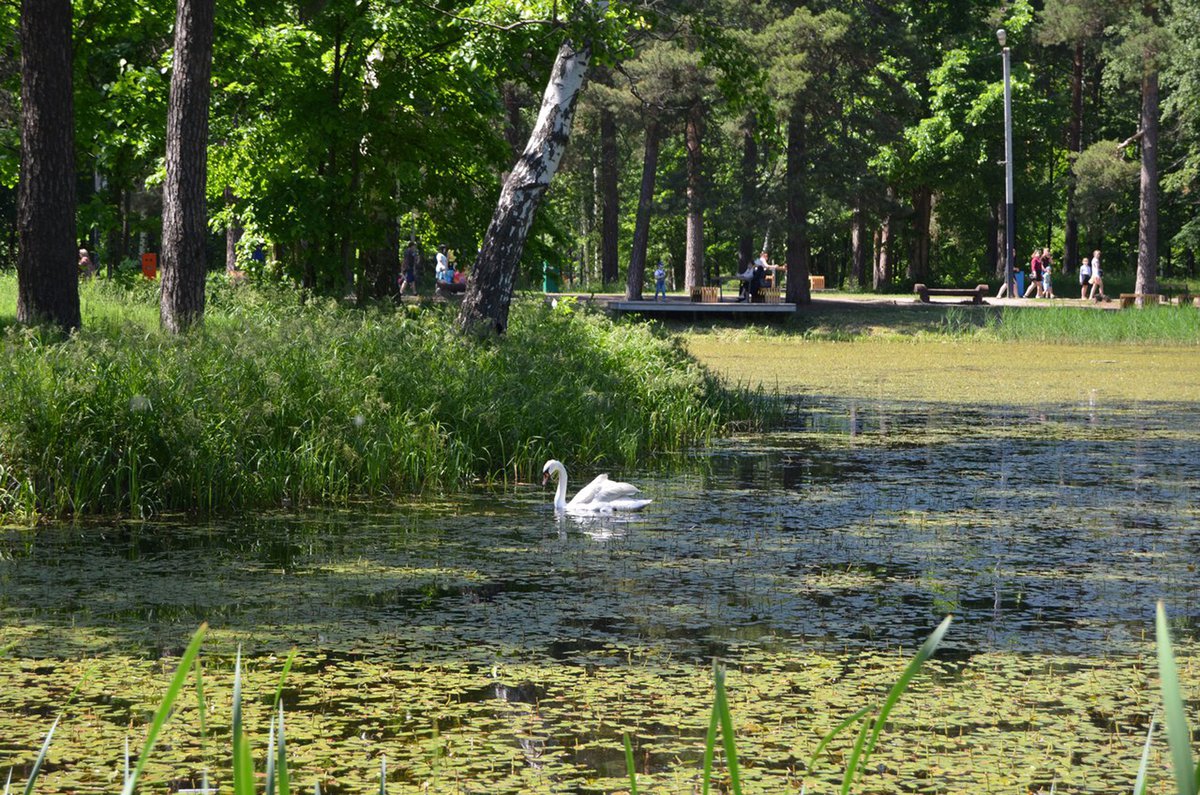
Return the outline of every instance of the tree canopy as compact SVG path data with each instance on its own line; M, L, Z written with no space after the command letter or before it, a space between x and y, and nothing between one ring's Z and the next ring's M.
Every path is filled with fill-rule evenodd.
M565 42L587 42L594 64L564 158L518 252L514 286L531 285L548 260L580 287L615 281L637 296L647 260L665 260L680 284L734 272L751 244L836 285L898 289L913 281L956 283L994 277L1003 248L1002 81L995 29L1005 27L1013 57L1017 245L1064 251L1103 249L1111 272L1193 275L1200 230L1194 207L1200 164L1200 68L1185 44L1200 35L1200 0L890 2L811 0L621 2L353 0L232 0L216 4L207 149L207 263L340 296L392 295L399 250L413 238L427 260L444 243L468 266L480 252L503 185L534 124L553 63ZM132 268L139 254L162 247L168 96L174 61L175 0L72 0L77 239L111 272ZM16 264L20 102L19 13L10 3L0 13L0 176L0 262Z

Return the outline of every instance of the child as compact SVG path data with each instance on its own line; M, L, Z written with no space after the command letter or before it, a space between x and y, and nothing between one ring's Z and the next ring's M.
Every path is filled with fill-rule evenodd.
M1053 267L1044 263L1042 273L1043 277L1042 294L1044 298L1053 299L1056 297L1053 292L1052 281ZM1044 255L1044 259L1048 259L1048 254L1047 250L1043 249L1047 254Z
M1079 270L1080 296L1080 300L1086 300L1091 278L1091 263L1089 258L1085 255L1082 259Z
M666 301L665 283L666 277L665 269L663 264L660 260L655 271L654 270L655 288L654 300L658 302L660 293L664 302Z

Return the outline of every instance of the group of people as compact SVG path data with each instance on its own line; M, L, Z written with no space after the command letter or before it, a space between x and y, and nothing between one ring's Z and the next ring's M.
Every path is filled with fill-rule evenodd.
M1080 300L1107 300L1103 290L1103 282L1100 261L1100 250L1095 250L1090 260L1086 255L1082 258L1079 270Z
M1035 248L1030 259L1030 282L1022 297L1055 298L1052 281L1053 271L1053 262L1049 248L1044 247L1039 250ZM1100 262L1100 250L1095 250L1091 257L1083 256L1079 268L1080 300L1107 300L1103 290L1103 281Z
M465 290L466 273L456 267L454 251L443 244L439 247L436 255L435 282L439 289L448 289L453 292ZM414 239L410 239L409 243L402 256L402 271L399 281L399 291L402 295L409 292L417 294L417 282L416 271L421 259L420 251Z

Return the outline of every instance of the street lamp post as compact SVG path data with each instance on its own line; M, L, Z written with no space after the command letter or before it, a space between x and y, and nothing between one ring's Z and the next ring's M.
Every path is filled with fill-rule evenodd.
M1011 93L1010 62L1010 52L1006 44L1006 30L998 29L997 36L1002 55L1004 87L1005 169L1006 228L1005 241L1005 276L1006 294L1012 298L1014 288L1013 279L1015 247L1015 218L1014 195Z

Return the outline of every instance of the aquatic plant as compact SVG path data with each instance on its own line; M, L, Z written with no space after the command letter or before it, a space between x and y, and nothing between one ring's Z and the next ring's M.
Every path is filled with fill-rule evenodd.
M526 301L515 307L508 337L491 343L465 339L452 331L450 314L439 307L351 309L250 288L218 292L202 329L181 339L163 335L140 314L152 296L97 286L88 291L85 329L66 340L41 329L8 328L0 339L0 369L6 373L6 399L0 407L0 513L67 515L127 513L135 516L173 510L209 512L246 507L333 503L455 488L470 480L503 481L529 479L552 453L594 466L632 464L655 452L704 443L735 421L762 417L766 403L745 390L728 390L669 339L638 325L618 325L592 314Z
M863 706L826 733L807 762L806 771L811 775L835 737L850 728L859 727L852 745L838 752L846 761L838 790L843 795L869 785L862 778L892 711L924 664L933 656L951 622L948 616L924 643L887 690L883 701ZM1190 737L1180 695L1165 611L1160 603L1157 616L1157 640L1163 702L1177 795L1197 795L1197 777L1189 747ZM744 791L732 713L729 705L723 667L714 664L712 707L705 741L701 783L702 793L712 792L715 786L714 771L719 749L724 756L725 774L721 787L736 795ZM204 701L198 654L206 629L203 625L193 636L149 725L146 739L132 772L127 758L122 794L131 795L135 792L169 717L174 713L188 674L195 671L198 704L202 707ZM249 738L244 726L243 705L246 699L242 676L243 668L240 651L235 662L232 698L231 755L226 769L232 791L237 795L255 795L258 789ZM289 771L281 692L291 666L291 656L284 666L272 708L262 784L264 795L290 795L293 780ZM60 719L56 719L44 740L23 792L29 795L37 790L37 781ZM639 791L631 738L627 732L622 737L625 764L631 795ZM1154 731L1151 724L1133 792L1139 795L1146 790L1149 747ZM381 755L378 767L380 795L386 795L388 771L386 758ZM485 754L498 750L491 745L472 746L472 754ZM493 768L496 762L483 760L480 772ZM208 771L203 772L204 789L208 789ZM433 739L437 741L437 724L433 728ZM810 782L806 782L802 791L808 791Z

